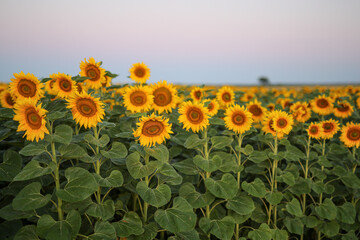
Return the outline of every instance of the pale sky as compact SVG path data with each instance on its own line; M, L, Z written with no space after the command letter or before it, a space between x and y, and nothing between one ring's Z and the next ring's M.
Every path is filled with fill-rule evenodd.
M50 0L0 0L0 81L8 82L14 73L22 71L32 73L41 78L58 72L76 75L80 72L79 63L85 58L94 57L96 61L103 61L103 68L120 75L115 82L128 82L129 69L133 63L144 62L151 70L150 84L163 79L173 83L194 84L257 84L259 76L267 76L273 84L315 84L360 83L360 0L226 0L222 1L202 0L75 0L54 1Z

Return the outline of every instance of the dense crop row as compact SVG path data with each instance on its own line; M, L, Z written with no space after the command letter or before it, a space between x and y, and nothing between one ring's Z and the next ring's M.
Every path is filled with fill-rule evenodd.
M360 88L355 86L324 88L320 87L286 88L195 87L175 86L164 81L151 85L145 84L151 73L144 63L134 64L130 70L130 78L136 82L132 85L111 85L111 81L116 75L102 68L100 63L91 58L80 63L81 75L75 76L59 73L39 81L33 74L16 73L10 83L1 86L0 131L2 161L0 165L0 225L1 239L89 239L93 240L120 239L276 239L358 239L360 234L360 180L358 174L360 135Z

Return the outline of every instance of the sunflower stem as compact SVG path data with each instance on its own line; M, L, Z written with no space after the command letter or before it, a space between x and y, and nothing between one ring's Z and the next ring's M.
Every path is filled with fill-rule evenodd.
M324 137L322 144L322 155L324 158L325 154L326 140ZM322 204L323 197L323 193L321 192L319 196L319 204ZM321 240L321 233L318 229L318 238L316 239ZM322 164L321 169L322 173L324 171L324 167Z
M102 159L98 159L96 162L95 169L96 175L97 173L100 177L101 160ZM99 185L98 190L96 196L96 198L99 205L101 202L101 188ZM96 126L94 127L93 128L94 136L97 141L99 138L99 131L97 131L97 126ZM96 150L95 151L97 156L99 153L99 146L96 146Z
M307 142L306 153L306 162L305 166L304 179L307 179L308 175L309 165L310 146L311 140L310 135ZM302 203L302 210L304 215L305 215L306 207L306 194L303 194L302 197L303 198ZM301 234L301 240L303 240L304 234Z
M242 133L241 135L240 133L238 137L238 141L239 151L237 157L239 169L238 168L237 177L238 188L240 191L240 171L239 171L241 164L241 148L243 137ZM235 240L239 239L239 224L236 224L235 239Z
M148 207L148 203L144 201L143 212L143 219L144 225L147 221L147 215ZM146 150L145 152L145 165L148 165L149 163L149 154ZM150 185L149 184L149 177L147 176L146 175L145 180L146 186Z

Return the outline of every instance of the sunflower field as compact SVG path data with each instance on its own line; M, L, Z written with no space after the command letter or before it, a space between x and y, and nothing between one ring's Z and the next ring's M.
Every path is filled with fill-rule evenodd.
M110 84L117 75L106 70L92 57L81 62L79 75L73 76L63 73L54 73L47 78L39 79L31 73L15 73L9 84L0 85L0 134L1 143L0 164L0 239L30 240L45 239L50 240L181 239L239 239L244 240L329 239L354 240L360 238L360 160L360 86L306 87L295 88L216 86L176 86L164 80L151 85L146 83L150 76L150 69L143 63L134 63L128 72L133 84Z

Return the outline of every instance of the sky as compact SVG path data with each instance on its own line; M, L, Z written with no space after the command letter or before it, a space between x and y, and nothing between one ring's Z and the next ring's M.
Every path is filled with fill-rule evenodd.
M144 62L151 70L150 84L162 80L177 84L242 85L257 85L259 77L265 76L274 84L349 84L360 83L360 0L354 0L215 0L75 0L31 0L0 0L0 81L7 82L19 71L34 73L39 79L58 72L76 75L80 72L79 64L85 58L94 57L96 61L102 61L105 69L119 75L113 82L118 83L129 83L129 70L133 63Z

